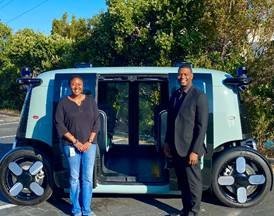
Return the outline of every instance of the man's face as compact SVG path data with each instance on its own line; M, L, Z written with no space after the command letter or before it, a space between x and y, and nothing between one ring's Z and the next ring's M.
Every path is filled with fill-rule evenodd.
M78 78L74 78L73 81L72 79L70 85L73 95L76 96L80 95L83 91L83 84L82 80Z
M177 76L178 81L182 88L183 87L187 87L191 85L192 84L193 76L193 75L190 69L188 68L181 68L179 72L178 73L178 78Z

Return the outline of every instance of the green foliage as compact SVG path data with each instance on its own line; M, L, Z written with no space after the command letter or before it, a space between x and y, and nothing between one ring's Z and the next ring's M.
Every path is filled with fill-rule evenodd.
M171 65L175 60L184 58L187 53L193 48L187 44L197 45L197 43L193 43L194 37L199 37L199 33L195 33L193 26L202 14L202 1L190 1L192 0L178 2L173 0L167 0L163 1L157 0L151 1L139 0L108 1L108 11L99 17L100 29L98 32L95 26L96 38L103 39L102 43L97 43L93 56L100 56L102 50L107 47L108 52L105 52L105 59L109 59L108 64L113 65ZM188 34L181 35L184 30ZM90 38L93 39L93 33Z
M1 110L3 108L15 109L19 110L21 107L24 96L24 93L20 90L18 85L16 83L16 78L18 78L18 71L15 65L14 65L7 61L5 61L2 65L0 72L0 102L1 100L0 106Z
M20 68L24 66L28 66L37 70L42 71L60 67L67 66L70 60L69 57L71 55L72 47L71 49L72 40L68 39L55 34L48 37L40 33L36 33L29 29L25 29L15 34L10 42L8 47L7 54L9 58L14 64Z
M160 101L160 86L158 85L144 83L146 84L140 84L139 87L139 117L138 115L139 121L139 132L140 136L145 137L142 139L146 140L146 138L154 137L155 136L154 131L155 127L154 126L155 116L155 112L158 105L159 107Z
M7 26L1 23L0 24L0 53L1 57L3 55L3 51L7 43L11 37L12 36L11 29Z
M253 78L253 81L248 91L246 91L245 100L248 109L251 116L251 123L253 135L257 138L259 144L259 148L263 150L263 143L267 140L274 140L274 130L273 132L274 124L274 71L274 65L273 61L274 57L274 44L272 41L272 44L261 58L259 58L249 64L249 69L250 73Z
M29 29L25 29L12 35L11 30L2 24L0 26L0 67L0 99L1 101L0 108L7 108L20 109L23 101L23 96L24 94L16 83L16 79L20 76L19 72L22 67L27 66L32 68L33 72L37 74L43 71L58 68L62 68L67 67L73 64L72 59L72 41L69 39L56 34L50 36L46 36L40 33L36 33Z
M52 25L51 35L57 34L65 38L74 39L75 41L75 39L79 40L81 38L85 37L89 32L90 27L89 22L90 21L80 18L81 19L76 19L75 16L72 16L71 21L69 21L67 12L61 18L60 20L56 19L53 20Z
M10 28L5 25L1 23L0 24L0 99L1 103L0 104L0 108L5 108L20 109L20 102L18 107L18 101L20 101L20 99L18 100L16 99L21 98L22 101L22 94L18 94L19 87L15 83L17 71L15 65L12 64L10 60L7 56L7 51L9 48L9 43L12 37L12 33Z
M6 67L6 65L9 60L6 55L7 45L9 42L11 38L12 34L11 29L9 28L5 25L1 23L0 24L0 75L2 70Z

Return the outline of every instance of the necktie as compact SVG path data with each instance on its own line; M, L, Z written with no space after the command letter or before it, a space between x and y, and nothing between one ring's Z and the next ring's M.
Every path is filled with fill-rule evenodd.
M181 91L183 92L179 93L175 99L174 114L175 119L177 115L182 104L186 94L184 93L186 92Z

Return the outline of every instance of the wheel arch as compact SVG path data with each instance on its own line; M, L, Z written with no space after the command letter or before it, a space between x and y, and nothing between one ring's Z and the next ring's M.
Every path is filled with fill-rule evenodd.
M16 141L16 147L15 149L19 147L27 148L31 148L33 150L37 150L41 153L48 158L52 158L54 156L54 152L52 146L49 145L39 140L31 139L21 139ZM51 161L50 159L49 162Z
M10 150L4 154L0 161L0 166L2 166L3 161L10 155L15 152L23 150L33 150L31 151L35 150L30 146L19 146L21 147L17 147L15 148Z

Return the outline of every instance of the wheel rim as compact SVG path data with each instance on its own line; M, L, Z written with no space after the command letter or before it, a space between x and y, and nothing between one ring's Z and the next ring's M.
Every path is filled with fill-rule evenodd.
M218 185L221 191L226 198L227 199L233 202L242 204L247 203L255 199L260 196L263 192L265 188L266 184L266 175L264 170L257 161L251 158L247 157L241 156L234 158L229 161L221 167L218 177Z
M11 196L21 200L31 200L41 196L44 194L47 183L47 177L45 174L45 168L43 165L42 161L32 158L19 158L9 163L5 174L6 180L5 182L7 191L9 194Z

